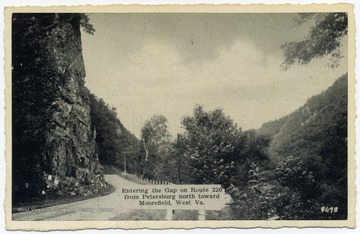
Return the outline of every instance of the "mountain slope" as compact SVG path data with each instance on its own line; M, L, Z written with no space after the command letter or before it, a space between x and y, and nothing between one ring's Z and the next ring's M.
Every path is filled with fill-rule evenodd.
M99 98L92 94L89 94L89 104L91 108L91 118L96 130L96 138L97 150L99 157L101 163L111 165L123 169L125 161L127 161L127 167L128 171L135 172L135 164L139 165L139 153L140 141L132 134L128 131L117 117L116 109L110 107L105 103L103 99Z
M347 219L348 196L347 181L347 105L348 100L347 89L347 73L336 80L332 86L320 94L312 97L301 108L279 120L270 122L263 125L258 131L263 134L269 134L272 138L269 148L269 155L273 161L278 162L276 170L277 180L284 186L290 189L292 195L298 194L299 198L297 203L295 202L290 204L302 204L302 210L295 207L289 208L295 212L290 214L290 219L294 215L307 219ZM328 206L335 207L337 213L329 214L320 211L321 209ZM286 195L284 202L289 199Z
M269 149L270 156L277 161L289 156L304 157L314 157L320 155L328 143L340 145L342 149L346 145L347 129L347 73L334 82L334 84L325 91L318 95L311 97L304 105L294 112L280 119L266 123L257 131L261 134L271 135L272 139Z

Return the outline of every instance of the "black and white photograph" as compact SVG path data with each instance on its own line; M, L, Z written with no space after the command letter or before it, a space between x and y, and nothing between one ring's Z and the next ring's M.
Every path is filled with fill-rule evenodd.
M260 7L245 10L240 6L191 6L175 8L159 7L159 11L143 6L126 7L120 11L110 7L103 11L84 7L83 11L74 12L71 8L28 9L24 7L7 9L9 53L7 84L7 147L7 224L10 229L25 227L31 230L50 230L55 227L67 229L65 221L78 221L82 226L127 228L146 227L154 228L169 227L256 227L258 221L264 221L259 226L330 226L355 227L355 137L354 18L352 5L320 6L273 8ZM54 226L41 227L42 221L53 221ZM105 221L100 224L88 221Z

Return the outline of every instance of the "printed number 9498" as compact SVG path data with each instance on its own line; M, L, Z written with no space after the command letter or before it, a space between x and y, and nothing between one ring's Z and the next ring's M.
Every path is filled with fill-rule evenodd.
M337 213L338 211L338 207L334 207L322 206L321 208L321 212L324 213L324 212L327 213Z

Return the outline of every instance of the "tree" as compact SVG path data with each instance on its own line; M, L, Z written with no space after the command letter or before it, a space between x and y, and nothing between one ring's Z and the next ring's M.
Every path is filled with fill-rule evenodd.
M169 152L170 148L170 140L171 136L168 131L167 120L164 116L160 115L154 115L150 120L146 121L141 131L141 140L143 147L144 152L143 165L143 176L150 178L154 178L159 172L155 169L159 169L162 162L163 157Z
M96 137L97 149L99 157L101 163L114 165L116 161L117 155L122 150L119 144L119 138L121 131L119 120L117 119L115 111L110 110L109 106L105 103L103 99L98 99L94 94L89 94L89 103L91 107L91 119L93 123L96 130Z
M266 170L271 169L272 163L269 159L268 154L268 147L270 143L270 136L258 134L255 130L249 130L241 133L239 143L236 148L235 152L236 156L236 163L235 165L236 169L236 173L230 179L231 184L241 188L246 187L248 183L249 177L248 171L252 169L253 165L260 166Z
M175 174L174 171L176 171L176 178L175 178L174 182L178 184L183 184L190 183L191 181L191 173L192 169L191 167L189 154L186 153L187 143L186 139L185 139L184 135L180 134L178 134L176 140L173 142L172 147L172 155L176 156L175 157L171 157L172 160L174 165L174 169L172 173L173 174Z
M285 60L283 65L285 69L297 62L301 64L308 64L312 59L322 57L327 55L331 55L333 59L331 66L333 67L337 65L337 61L341 56L339 49L341 45L340 40L348 33L348 17L346 13L307 13L305 14L299 14L297 20L299 25L300 25L311 20L314 22L314 26L310 30L307 36L302 40L283 44L282 47L284 51L284 56Z
M348 136L348 109L348 78L345 74L337 80L329 89L309 99L306 104L283 119L282 123L274 122L266 126L267 129L277 128L274 132L270 147L270 154L273 161L279 163L276 170L277 180L285 189L278 203L278 215L283 219L347 219L348 185L347 177L348 171L348 146L347 142ZM332 207L337 207L337 211L333 213L321 212L321 207L328 207L330 203Z
M85 32L89 34L94 35L95 30L92 24L90 24L90 20L88 16L89 15L83 14L85 13L80 13L79 15L80 21L80 25Z
M233 202L230 206L232 214L236 219L262 220L271 218L275 219L279 218L277 214L277 199L279 192L278 186L272 182L274 181L273 176L273 171L263 171L261 167L254 164L249 165L248 178L246 185L241 186L237 188L233 186L227 189L228 193L232 196Z
M112 108L102 99L97 97L88 90L84 90L88 93L88 101L92 111L90 113L92 122L96 130L96 136L97 154L98 152L100 163L108 165L113 165L119 168L123 169L125 160L128 162L126 167L128 171L135 172L135 166L138 162L139 146L139 140L126 129L117 117L116 108Z
M196 106L192 116L183 117L182 124L185 130L183 137L185 141L186 148L184 149L185 153L190 159L192 182L198 184L204 184L217 183L221 184L226 188L229 184L229 179L234 173L236 157L235 150L240 141L240 130L230 117L225 115L221 109L215 109L214 111L206 112L203 110L202 106Z

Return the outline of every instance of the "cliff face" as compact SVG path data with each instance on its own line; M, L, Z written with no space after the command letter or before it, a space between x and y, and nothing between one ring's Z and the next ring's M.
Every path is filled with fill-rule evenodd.
M95 150L96 146L95 141L96 133L91 123L90 112L87 94L84 90L85 69L82 54L80 26L81 14L22 14L13 16L13 124L19 123L19 126L13 127L13 147L28 147L35 141L38 145L32 145L33 149L30 154L24 155L24 150L13 150L13 176L15 180L14 188L20 191L24 182L34 193L64 195L73 194L80 194L85 196L100 192L106 187L103 168L100 164ZM27 170L19 165L28 162L37 169ZM26 181L26 173L32 174L33 180ZM29 108L25 102L30 102ZM21 139L26 135L27 139Z

